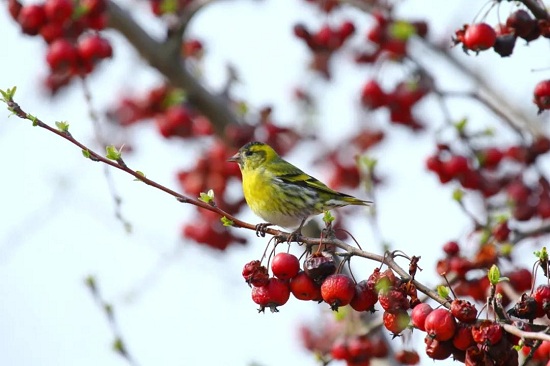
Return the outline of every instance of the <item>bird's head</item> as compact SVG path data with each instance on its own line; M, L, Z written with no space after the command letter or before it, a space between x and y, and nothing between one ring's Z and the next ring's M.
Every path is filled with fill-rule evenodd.
M238 149L240 150L227 161L238 163L241 170L254 170L278 157L278 155L275 150L265 143L257 142L251 142Z

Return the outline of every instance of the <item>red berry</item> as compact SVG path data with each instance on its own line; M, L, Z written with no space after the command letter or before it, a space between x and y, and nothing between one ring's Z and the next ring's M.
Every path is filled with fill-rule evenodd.
M356 284L355 289L355 294L350 304L353 309L360 312L363 311L374 311L374 306L378 300L378 295L375 290L373 286L369 285L369 281L364 280Z
M30 35L37 35L41 27L45 24L46 20L46 16L43 5L33 4L31 5L27 5L20 9L17 20L21 26L23 33Z
M363 87L361 93L361 101L364 106L370 109L374 109L378 108L387 104L387 97L378 82L374 80L369 80Z
M532 272L525 268L521 268L513 271L505 275L509 278L509 282L516 291L521 293L526 291L531 288L532 280Z
M429 304L425 303L420 303L413 308L411 314L411 322L413 326L425 332L425 320L428 315L434 310Z
M273 277L268 280L266 285L259 287L252 287L252 298L254 302L260 305L259 312L264 312L265 308L269 307L272 312L277 312L277 306L282 306L287 302L290 296L290 291L288 283L279 279Z
M356 29L352 21L346 21L340 26L339 31L340 36L342 39L346 39L347 38L354 33Z
M302 300L322 300L320 286L313 281L305 272L300 272L290 280L290 289L292 293L297 299Z
M443 251L450 257L455 256L459 253L460 249L460 248L457 242L455 241L450 241L446 243L445 243L443 247Z
M497 344L501 339L503 334L503 330L500 325L489 320L482 320L481 322L477 323L472 326L472 334L473 340L477 343L481 345L488 346Z
M450 310L452 315L459 321L465 323L471 323L475 322L478 313L476 307L468 301L459 299L456 299L452 301Z
M448 161L444 162L444 165L443 169L447 175L453 177L457 177L464 174L469 171L469 167L468 160L466 157L459 155L453 155Z
M485 23L476 23L468 26L464 34L464 40L463 44L467 49L475 51L481 51L493 47L496 41L496 33L494 29L489 25Z
M79 40L77 48L81 59L92 64L102 59L108 58L112 56L112 48L108 40L103 38L98 35L92 35Z
M383 321L385 328L391 332L392 334L396 335L400 334L404 330L405 330L410 320L408 313L404 310L395 312L391 312L385 311L383 315Z
M346 360L350 358L351 357L348 348L347 342L344 340L340 340L335 342L334 342L330 350L332 358L338 360Z
M533 101L537 106L539 108L538 113L540 113L544 110L550 109L550 80L543 80L538 83L535 87L534 92L534 99Z
M424 340L426 345L426 355L431 358L435 360L443 360L449 357L452 353L452 347L450 343L437 340L427 335Z
M50 23L46 23L46 24L40 28L40 34L45 41L49 44L56 40L57 39L62 37L64 33L64 31L63 26L58 23Z
M174 136L185 137L189 137L191 132L192 119L189 110L185 107L181 105L176 105L168 108L163 115L158 115L155 121L160 132L163 137L168 138Z
M537 303L537 309L536 316L539 317L545 316L546 312L550 310L550 285L539 285L535 290L533 294L534 299Z
M389 312L395 312L409 309L409 303L405 294L401 291L392 287L389 288L380 290L378 297L379 302L383 309Z
M420 360L420 358L419 354L415 351L404 350L400 350L395 353L395 358L400 364L405 365L415 365L419 364Z
M471 326L463 323L458 323L456 332L452 339L453 345L458 349L464 351L475 344L475 342L472 336Z
M49 65L51 70L56 71L64 71L68 70L73 69L76 63L77 55L77 51L73 44L67 40L62 38L59 38L50 44L46 56L46 60Z
M496 168L501 161L504 156L503 152L499 149L494 147L490 147L485 150L481 151L479 157L480 163L484 168L492 169Z
M492 232L493 236L496 240L500 242L504 242L508 240L511 231L508 225L508 220L505 220L498 223L493 227Z
M282 280L289 280L298 274L300 270L300 264L297 257L289 253L281 252L276 255L273 259L271 266L272 271L275 276Z
M349 276L342 274L334 274L327 277L323 282L321 286L321 293L323 300L331 306L332 310L336 311L341 306L349 305L355 294L355 283Z
M243 269L242 274L245 280L248 284L256 287L260 287L266 285L268 281L269 277L268 272L266 267L261 265L260 261L254 260L244 265Z
M69 20L73 13L74 7L72 0L47 0L44 6L45 13L47 18L50 22L57 23L61 25L66 21Z
M23 5L17 0L8 0L8 10L11 16L14 20L17 20L18 17L20 12L23 7Z
M425 330L429 336L436 339L440 341L444 341L448 340L452 338L456 330L456 321L450 312L443 308L439 308L434 310L427 316L424 324Z

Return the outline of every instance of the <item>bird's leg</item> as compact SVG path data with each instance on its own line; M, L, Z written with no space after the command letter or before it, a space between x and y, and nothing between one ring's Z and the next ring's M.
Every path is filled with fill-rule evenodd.
M256 234L257 237L265 237L267 228L270 226L272 226L275 224L267 223L260 223L255 226Z
M289 243L293 241L298 241L298 239L301 235L301 231L304 225L307 218L304 218L301 222L298 228L289 234L287 242Z

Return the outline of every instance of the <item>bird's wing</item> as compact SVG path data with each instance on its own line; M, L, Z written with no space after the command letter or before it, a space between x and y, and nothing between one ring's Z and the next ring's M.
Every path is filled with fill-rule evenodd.
M317 179L305 173L301 170L293 165L281 159L282 160L275 170L275 178L286 184L291 184L310 189L314 190L318 192L323 192L332 195L342 195L347 196L344 194L342 194L331 189L323 183Z

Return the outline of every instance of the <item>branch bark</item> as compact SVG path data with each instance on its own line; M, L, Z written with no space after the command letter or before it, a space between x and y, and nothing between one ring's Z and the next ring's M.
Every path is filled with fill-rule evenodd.
M224 140L226 127L230 125L241 124L242 122L231 107L228 100L221 95L215 94L205 88L200 81L196 79L186 67L183 59L180 54L181 39L178 40L178 47L174 47L174 40L158 41L152 37L132 18L128 12L113 1L109 1L107 10L109 19L109 27L119 32L138 52L148 63L166 77L173 86L184 89L189 101L203 114L210 120L217 135ZM191 18L184 18L186 25ZM192 15L196 14L198 8L193 10Z

